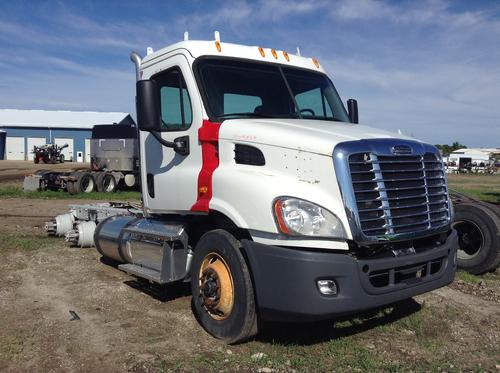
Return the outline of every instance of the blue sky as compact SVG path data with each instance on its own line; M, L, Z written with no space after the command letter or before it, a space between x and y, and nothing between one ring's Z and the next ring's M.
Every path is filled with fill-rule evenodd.
M134 112L134 69L127 56L132 49L144 54L147 45L157 49L180 40L185 30L189 31L191 39L213 39L213 30L219 30L223 41L283 49L292 52L299 46L303 55L317 57L329 73L344 100L351 97L359 99L361 123L409 134L432 143L449 143L456 140L470 146L500 146L500 1L455 1L435 0L401 1L350 0L328 1L321 0L207 1L12 1L0 0L0 108L118 111Z

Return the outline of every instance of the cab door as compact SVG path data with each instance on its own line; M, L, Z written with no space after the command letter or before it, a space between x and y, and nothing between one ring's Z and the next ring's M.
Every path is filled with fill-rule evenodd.
M190 154L182 155L169 148L162 145L148 132L141 131L141 178L144 204L147 211L151 213L189 212L197 199L197 185L198 177L202 164L201 151L198 141L198 130L202 123L202 109L201 100L187 60L183 55L175 55L153 66L156 72L148 78L157 82L161 106L161 137L165 140L172 142L178 137L189 136Z

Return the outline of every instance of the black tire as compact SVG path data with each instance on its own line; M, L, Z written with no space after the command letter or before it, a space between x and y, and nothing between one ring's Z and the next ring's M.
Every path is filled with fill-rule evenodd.
M35 164L39 164L39 158L35 156L34 158L34 162Z
M66 162L65 161L65 157L64 154L60 154L59 158L59 162L62 163Z
M96 177L97 191L111 193L116 191L117 189L117 184L118 184L115 177L110 173L101 173Z
M459 248L457 261L458 267L476 275L482 274L495 268L499 264L500 258L500 237L498 231L500 225L498 217L487 205L480 202L473 203L460 203L454 205L455 215L453 226L457 231L459 238Z
M191 283L193 310L197 319L203 328L213 336L228 343L244 342L258 333L255 299L252 282L248 267L241 253L241 243L225 230L214 230L203 235L196 246L191 275ZM217 308L224 299L223 293L227 293L227 287L219 286L222 282L215 274L215 281L212 274L218 271L212 271L212 263L218 264L229 271L232 287L230 292L233 296L231 306L227 313L222 312ZM215 291L219 296L215 296L209 291ZM216 289L210 286L216 283Z
M95 181L91 173L87 172L80 172L82 173L77 173L77 179L74 184L74 186L78 193L90 193L94 191L95 189Z
M66 188L68 193L71 195L79 194L76 188L75 187L75 182L71 181L68 181L66 184Z

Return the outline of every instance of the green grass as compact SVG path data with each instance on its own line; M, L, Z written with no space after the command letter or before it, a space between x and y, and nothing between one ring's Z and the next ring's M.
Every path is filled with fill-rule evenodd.
M456 273L456 277L461 280L465 282L473 284L477 284L481 282L482 280L482 278L478 276L474 275L462 270L458 270Z
M7 234L2 234L2 238L0 244L0 253L15 250L27 251L27 252L49 247L54 245L61 240L53 237L41 236L35 236L31 235L27 236L18 234L9 233Z
M472 197L483 201L495 203L500 203L500 175L463 174L448 174L448 181L450 189L466 194Z
M72 195L64 191L53 191L25 192L20 187L14 186L4 186L0 188L0 198L18 198L41 199L80 199L103 200L126 200L128 201L133 200L140 201L140 192L134 191L120 191L113 193L96 192L90 193L83 193Z

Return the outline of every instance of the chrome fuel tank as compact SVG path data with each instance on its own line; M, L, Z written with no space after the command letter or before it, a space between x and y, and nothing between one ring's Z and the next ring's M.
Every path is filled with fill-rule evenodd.
M97 250L103 255L123 263L129 263L158 272L164 273L166 277L171 281L183 278L187 274L188 260L188 248L187 235L182 224L175 222L169 222L157 219L143 218L138 218L130 216L114 216L102 221L97 228L94 237Z
M120 244L123 232L123 229L139 218L132 216L112 216L102 221L97 227L94 234L94 240L96 248L101 255L123 263L128 262L120 253Z
M127 262L136 264L159 271L161 270L161 266L163 259L163 247L167 242L173 251L174 256L186 255L177 249L187 249L187 236L182 225L178 224L165 223L164 221L153 219L139 219L128 225L123 234L120 247L120 252L122 256ZM186 262L179 257L175 262Z

